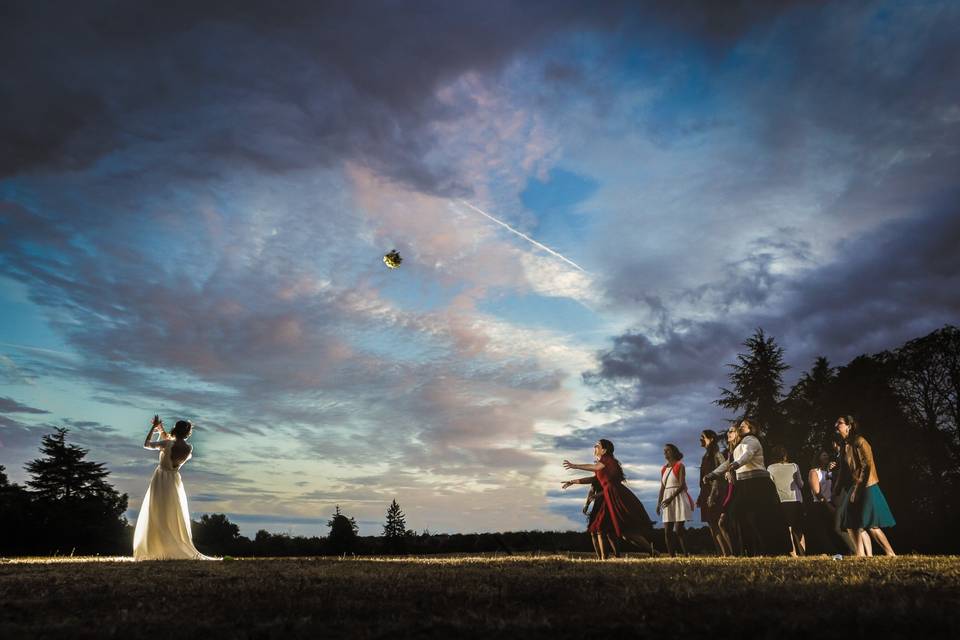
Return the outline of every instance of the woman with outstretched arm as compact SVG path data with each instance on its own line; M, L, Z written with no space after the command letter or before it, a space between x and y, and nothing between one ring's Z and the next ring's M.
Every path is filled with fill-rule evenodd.
M623 485L624 476L621 464L613 455L615 445L609 440L601 439L594 446L595 463L589 464L574 464L567 460L562 461L564 468L593 472L603 491L603 501L588 529L592 537L600 559L607 559L607 544L611 546L613 554L617 553L616 540L626 540L653 554L657 553L649 540L652 536L652 522L643 505L632 492ZM570 483L586 484L593 478L582 478ZM570 486L565 482L563 488Z

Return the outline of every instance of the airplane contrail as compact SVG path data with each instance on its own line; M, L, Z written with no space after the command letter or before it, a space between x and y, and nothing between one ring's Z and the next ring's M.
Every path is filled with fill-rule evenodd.
M576 263L550 248L535 240L523 233L513 228L509 225L494 217L468 202L460 198L460 202L470 208L522 238L539 248L562 260L580 271L585 272L585 270Z

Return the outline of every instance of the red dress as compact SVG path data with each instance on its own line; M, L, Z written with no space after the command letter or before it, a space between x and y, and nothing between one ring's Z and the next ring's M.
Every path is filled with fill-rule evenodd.
M653 524L640 500L624 485L619 465L611 455L605 453L600 460L603 468L594 472L602 487L604 499L595 518L591 522L588 528L589 533L600 533L622 537L632 534L648 535Z

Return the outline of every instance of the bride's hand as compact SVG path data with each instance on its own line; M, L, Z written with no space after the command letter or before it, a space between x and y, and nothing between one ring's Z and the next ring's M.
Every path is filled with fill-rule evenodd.
M567 460L563 460L563 465L564 469L570 469L574 468L574 466L571 462Z

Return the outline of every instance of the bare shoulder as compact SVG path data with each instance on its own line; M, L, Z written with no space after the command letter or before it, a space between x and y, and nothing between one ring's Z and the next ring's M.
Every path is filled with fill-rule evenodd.
M186 442L180 441L175 441L171 450L175 460L184 460L192 454L192 446Z

